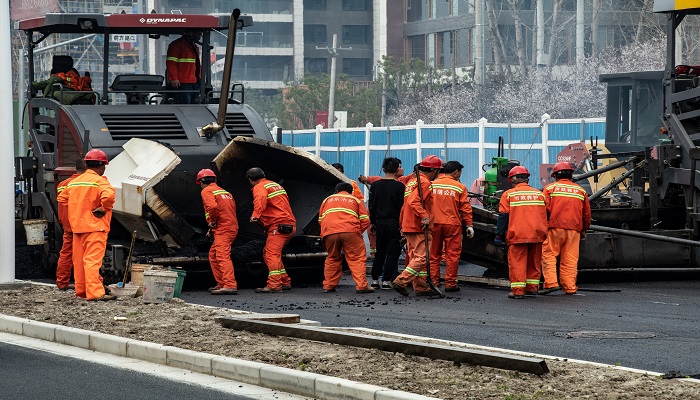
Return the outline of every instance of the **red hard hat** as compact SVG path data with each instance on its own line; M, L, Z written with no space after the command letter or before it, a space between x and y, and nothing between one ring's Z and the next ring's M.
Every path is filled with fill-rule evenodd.
M108 165L109 164L108 159L106 155L102 150L98 149L90 149L86 154L84 158L85 161L98 161L102 162L106 165Z
M428 155L421 161L419 165L422 167L434 169L438 169L442 167L442 160L438 157L434 155Z
M205 177L216 177L216 174L210 169L203 169L198 172L196 179L196 184L200 184L201 179Z
M568 170L570 171L574 171L574 169L569 162L559 162L553 167L551 175L553 177L556 172Z
M508 175L508 181L511 181L511 178L517 175L527 175L528 178L530 175L529 171L524 167L519 165L514 167L510 170L510 171Z

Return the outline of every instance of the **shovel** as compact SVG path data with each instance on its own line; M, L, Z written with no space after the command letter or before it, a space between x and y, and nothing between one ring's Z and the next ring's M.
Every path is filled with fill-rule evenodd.
M132 257L137 231L134 231L132 234L131 242L127 260L126 262L124 274L123 281L118 283L116 287L125 287L127 283L126 278L127 280L127 276L132 264Z

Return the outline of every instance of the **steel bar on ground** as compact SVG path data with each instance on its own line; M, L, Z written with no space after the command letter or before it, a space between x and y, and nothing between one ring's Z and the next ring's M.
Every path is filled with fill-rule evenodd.
M219 317L215 320L225 328L279 336L289 337L357 347L374 349L454 362L517 371L539 375L545 374L549 372L546 362L541 358L526 357L440 345L351 333L331 331L322 328L295 326L284 324L259 321L244 320L233 317Z

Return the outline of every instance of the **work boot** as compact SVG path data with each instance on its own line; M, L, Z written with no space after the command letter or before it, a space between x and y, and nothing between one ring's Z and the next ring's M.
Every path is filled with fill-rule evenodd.
M440 295L436 291L432 289L428 289L423 291L415 292L416 296L427 296Z
M538 291L537 293L540 295L546 295L556 291L561 290L561 287L557 286L556 287L546 288L544 288Z
M446 286L445 288L445 292L456 292L460 291L460 288L457 286Z
M72 290L76 289L75 288L74 284L69 284L66 286L62 287L58 287L58 290L63 291Z
M255 289L255 292L258 293L278 293L282 291L282 289L273 289L267 286L264 287Z
M336 288L334 287L332 288L328 288L323 290L324 293L331 293L336 292Z
M378 280L373 280L370 286L374 288L380 288L380 284Z
M383 281L381 287L382 290L390 290L392 289L391 282L389 281Z
M525 291L525 296L537 296L538 294L538 292L536 291Z
M220 289L215 289L210 292L213 295L237 295L238 293L237 289L233 288L218 288Z
M218 290L222 288L221 286L216 285L216 286L208 288L208 291L211 292L215 290Z
M116 300L117 298L116 296L108 294L106 294L94 299L88 299L88 301L105 301Z
M366 287L362 289L356 289L356 293L359 294L375 293L375 289L371 287Z
M390 287L396 291L400 294L404 296L409 296L409 293L407 288L403 286L392 281L391 283L390 281Z
M508 298L515 299L524 299L525 297L524 295L518 294L517 295L512 292L511 292L508 294Z

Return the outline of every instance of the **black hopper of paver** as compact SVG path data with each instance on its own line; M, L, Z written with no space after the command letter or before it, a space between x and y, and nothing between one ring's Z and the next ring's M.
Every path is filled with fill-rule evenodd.
M332 331L322 328L261 321L248 320L232 317L217 317L216 321L223 327L230 329L310 340L342 345L373 349L454 362L517 371L539 375L545 374L549 372L546 362L541 358L526 357L433 344L352 333Z

